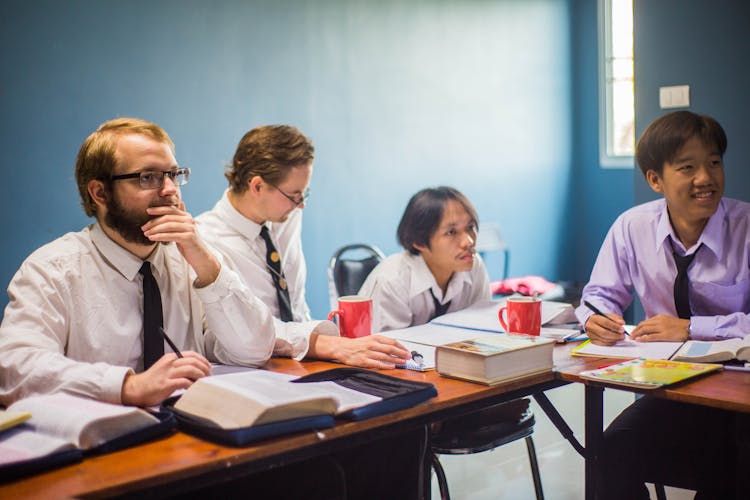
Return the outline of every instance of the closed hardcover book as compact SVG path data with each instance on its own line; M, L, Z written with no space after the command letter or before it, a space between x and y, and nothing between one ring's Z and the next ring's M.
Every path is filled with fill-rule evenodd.
M554 340L533 336L494 334L438 346L436 350L436 369L441 375L490 385L534 374L552 371Z
M639 358L618 363L598 369L581 372L580 376L585 379L625 386L646 389L653 389L665 386L708 373L721 370L722 366L717 364L693 363L667 360L647 359Z

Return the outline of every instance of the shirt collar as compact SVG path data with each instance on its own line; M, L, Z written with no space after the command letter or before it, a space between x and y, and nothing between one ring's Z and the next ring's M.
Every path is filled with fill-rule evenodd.
M110 265L129 281L133 281L138 274L143 262L140 258L134 255L111 239L104 231L98 221L90 225L90 231L91 239L94 245L100 253L110 264ZM152 271L158 278L162 277L165 267L165 262L163 245L159 244L151 255L147 258L152 264Z
M463 284L469 281L469 272L458 272L453 274L446 290L445 296L443 296L442 291L438 285L432 273L428 267L422 255L414 255L406 251L408 259L414 272L411 282L410 296L415 297L431 289L435 297L439 299L442 297L441 303L445 303L461 292Z
M724 233L725 219L725 208L723 199L721 199L716 211L709 219L695 246L696 249L702 244L707 247L716 255L721 255L723 244L722 237ZM686 251L675 233L670 221L666 202L663 200L662 208L657 225L656 238L657 252L660 246L670 246L669 237L681 251ZM671 247L668 247L669 252L672 252Z
M235 231L247 239L253 239L259 236L262 225L253 221L238 211L231 203L228 197L229 190L226 190L216 206L216 209L222 219ZM270 221L264 224L271 230L272 227Z

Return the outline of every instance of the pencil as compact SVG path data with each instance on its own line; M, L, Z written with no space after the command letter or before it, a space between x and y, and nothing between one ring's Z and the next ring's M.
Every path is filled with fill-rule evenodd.
M160 327L160 330L164 339L177 356L178 358L182 358L183 356L180 351L176 346L174 343L167 334L163 327Z

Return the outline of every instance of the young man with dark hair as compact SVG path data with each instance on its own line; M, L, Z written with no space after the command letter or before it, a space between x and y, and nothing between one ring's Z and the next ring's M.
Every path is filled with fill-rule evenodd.
M132 118L121 118L104 123L86 139L79 152L75 172L84 210L97 221L78 233L69 233L35 251L27 258L8 286L9 301L0 328L0 404L7 405L18 399L43 393L66 392L108 402L144 406L158 404L176 390L185 388L210 372L210 361L259 367L271 356L273 324L267 309L253 297L235 273L223 266L198 235L192 217L186 212L179 186L187 182L190 171L177 165L172 140L158 125ZM180 359L165 346L161 327L183 352Z
M750 204L723 197L725 183L723 161L727 140L723 129L713 118L685 111L666 114L649 125L638 142L636 157L650 187L665 197L631 208L616 220L606 237L582 297L607 314L594 316L586 307L577 308L577 315L594 344L611 345L624 338L622 315L636 293L644 307L646 318L636 326L630 337L638 342L700 340L717 340L745 336L750 330ZM736 464L735 431L737 415L717 409L654 398L643 397L629 407L610 425L605 434L602 463L607 498L649 498L642 482L647 481L695 489L708 498L732 498Z
M477 256L474 249L478 222L476 211L466 197L454 188L440 187L421 190L410 199L397 229L398 239L405 251L388 257L373 270L361 288L360 294L373 297L373 331L385 331L423 324L444 313L463 309L477 302L491 299L488 275L481 258Z
M311 141L294 126L277 125L257 127L246 133L238 145L231 165L226 174L230 187L212 210L197 217L200 230L210 244L222 253L228 265L235 269L255 295L268 306L274 318L276 337L275 355L292 357L296 359L313 358L339 361L346 364L374 368L392 368L407 361L409 354L396 340L376 335L352 339L339 336L337 327L329 321L311 321L310 312L305 299L306 267L301 242L302 212L309 194L308 187L313 170L314 148Z

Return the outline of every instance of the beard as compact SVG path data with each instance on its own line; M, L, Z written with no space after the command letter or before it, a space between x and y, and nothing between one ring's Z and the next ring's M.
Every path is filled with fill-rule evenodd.
M107 211L105 217L105 223L123 237L127 242L148 246L155 244L144 233L141 227L153 218L146 212L138 212L128 209L120 203L116 196L112 192L107 201ZM173 200L161 198L149 206L174 205ZM163 242L164 245L170 242Z

